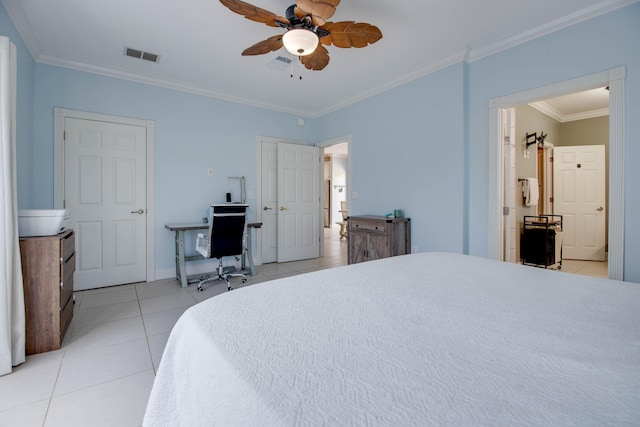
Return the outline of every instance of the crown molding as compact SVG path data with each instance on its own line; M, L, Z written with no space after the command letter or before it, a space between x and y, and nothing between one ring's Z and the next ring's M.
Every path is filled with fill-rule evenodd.
M561 123L600 117L609 115L609 108L600 109L584 112L572 114L564 114L554 108L544 101L539 101L527 104L530 106L551 118Z
M554 20L547 23L522 32L501 40L495 43L480 47L471 51L469 56L470 62L473 62L529 41L601 15L637 2L639 0L605 0L605 1Z
M56 66L69 69L135 82L183 92L251 106L276 111L297 115L302 115L306 117L311 117L311 113L295 109L288 109L278 105L259 102L246 98L215 91L202 86L192 85L176 81L169 80L165 78L160 78L89 64L53 57L46 55L41 55L37 62L42 64Z
M375 87L356 96L317 112L312 118L317 118L336 111L376 95L424 76L443 69L455 64L459 63L464 60L467 50L465 50L439 60L417 68L412 71L382 85Z

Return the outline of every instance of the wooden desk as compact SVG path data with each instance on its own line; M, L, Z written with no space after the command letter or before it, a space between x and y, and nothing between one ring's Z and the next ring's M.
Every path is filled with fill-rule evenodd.
M185 231L200 230L208 230L210 223L187 223L185 224L166 224L164 228L175 232L175 249L176 277L181 283L181 287L186 288L190 282L195 282L200 280L202 274L193 275L190 279L186 273L186 262L206 259L199 254L189 256L185 256L184 241L184 235ZM244 273L253 276L256 274L252 254L252 228L261 228L262 223L247 223L247 239L245 251L242 258L241 267ZM245 257L248 258L249 269L246 268Z

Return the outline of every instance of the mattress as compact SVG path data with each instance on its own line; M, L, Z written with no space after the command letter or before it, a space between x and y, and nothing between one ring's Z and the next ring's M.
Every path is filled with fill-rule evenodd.
M236 290L211 298L187 310L172 330L156 376L144 420L144 426L283 426L570 425L638 425L640 421L640 285L581 276L456 254L422 253L384 259L275 280Z

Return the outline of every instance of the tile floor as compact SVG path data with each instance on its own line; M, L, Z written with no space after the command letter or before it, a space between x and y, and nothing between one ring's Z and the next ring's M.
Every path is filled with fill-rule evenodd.
M124 285L75 293L74 317L60 350L29 356L25 363L15 368L12 374L0 377L0 426L7 427L55 426L78 427L116 426L121 427L141 425L147 400L166 341L175 322L186 309L203 300L227 291L223 281L206 282L204 292L198 293L194 284L183 290L176 279L166 279L152 282ZM273 279L347 264L347 242L338 238L339 228L331 228L325 234L325 254L323 258L286 263L257 266L257 275L248 277L247 283L241 285L237 279L233 280L235 287L245 286Z
M608 278L608 262L573 260L563 259L561 271L582 275L604 278Z
M204 292L198 293L193 285L186 289L181 289L174 278L145 283L141 283L77 292L74 317L60 350L29 356L26 363L14 369L12 374L0 377L0 427L58 426L113 426L140 426L154 377L165 343L176 320L189 307L207 298L226 292L224 281L206 283ZM258 266L256 276L250 277L245 285L234 282L236 287L249 285L273 279L346 264L347 242L339 240L337 227L325 233L325 257L318 259ZM563 262L563 271L606 276L606 263L592 263L568 260Z

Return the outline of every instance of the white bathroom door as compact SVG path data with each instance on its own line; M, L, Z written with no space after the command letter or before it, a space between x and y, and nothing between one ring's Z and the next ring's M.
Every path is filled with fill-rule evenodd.
M69 210L71 217L71 226L76 232L76 271L74 277L74 289L81 290L142 281L146 280L146 128L141 126L73 118L65 118L65 161L64 186L65 208Z
M278 148L278 217L278 262L285 262L319 257L320 239L320 187L319 183L320 175L319 148L295 144L279 143Z
M594 146L578 146L554 147L554 213L563 216L563 258L572 259L605 261L605 229L606 225L605 200L605 153L604 144Z

